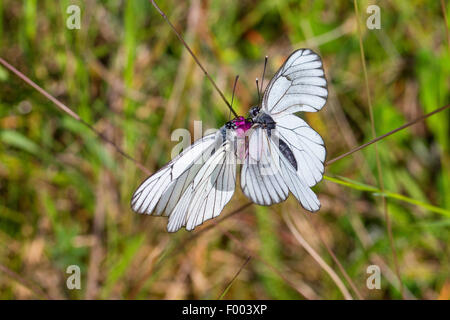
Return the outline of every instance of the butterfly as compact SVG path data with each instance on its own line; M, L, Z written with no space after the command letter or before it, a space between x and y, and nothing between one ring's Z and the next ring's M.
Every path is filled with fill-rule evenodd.
M140 185L132 196L131 207L137 213L168 217L167 231L172 232L178 231L182 227L191 230L205 221L217 217L234 194L236 183L236 173L238 165L242 164L240 181L243 194L253 202L260 205L270 205L283 202L291 192L305 209L312 212L319 210L320 202L311 188L323 178L326 151L323 140L320 135L294 113L319 111L325 104L328 96L327 84L320 56L309 49L298 49L290 55L266 87L260 104L251 108L247 118L239 116L228 122L215 133L207 135L196 141Z

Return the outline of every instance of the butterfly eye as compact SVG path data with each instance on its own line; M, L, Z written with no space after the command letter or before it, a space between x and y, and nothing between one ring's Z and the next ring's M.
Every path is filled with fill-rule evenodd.
M259 112L259 108L255 106L256 107L252 107L250 110L250 112L249 112L252 117L255 117Z

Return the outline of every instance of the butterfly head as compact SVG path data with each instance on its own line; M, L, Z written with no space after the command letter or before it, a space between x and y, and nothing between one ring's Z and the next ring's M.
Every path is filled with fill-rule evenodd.
M234 124L234 120L230 121L229 121L225 124L225 128L228 130L232 130L231 129L235 130L237 127L235 123Z
M260 108L257 106L252 107L249 111L249 114L251 118L252 118L256 117L259 113L260 112Z
M247 131L252 127L253 123L251 119L245 119L244 117L240 116L228 122L225 125L225 129L228 130L233 130L238 137L242 137L245 136L246 131Z

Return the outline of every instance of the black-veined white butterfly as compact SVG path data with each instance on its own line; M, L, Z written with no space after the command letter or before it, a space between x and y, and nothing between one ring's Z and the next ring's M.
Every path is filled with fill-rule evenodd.
M290 191L306 210L313 212L320 208L320 202L311 188L322 179L326 152L322 138L303 120L295 115L296 112L317 112L325 105L328 93L321 58L310 49L301 49L293 52L274 76L266 88L260 105L250 109L250 118L238 117L228 122L215 133L203 137L195 142L162 168L143 182L134 193L131 202L132 209L138 213L169 217L168 232L174 232L183 227L190 231L205 221L217 217L231 198L235 190L237 165L241 162L241 187L245 195L253 202L260 205L269 205L285 201Z

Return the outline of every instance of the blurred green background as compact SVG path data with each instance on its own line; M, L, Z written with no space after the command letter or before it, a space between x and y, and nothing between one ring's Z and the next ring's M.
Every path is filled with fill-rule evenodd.
M167 219L136 215L129 207L130 196L146 175L83 125L61 112L49 101L4 68L0 67L0 299L58 298L63 299L101 298L106 299L266 299L341 298L401 299L377 179L376 153L373 145L326 167L327 178L315 187L323 208L313 215L303 210L292 196L286 202L270 207L250 206L215 226L210 220L193 232L166 233ZM240 75L234 107L243 116L257 101L255 78L261 75L265 55L269 56L267 78L272 76L292 50L308 46L322 56L330 90L328 103L319 113L302 115L326 142L328 160L373 138L357 26L359 17L376 131L378 136L450 102L450 73L449 28L444 19L443 4L449 17L449 1L358 1L358 17L352 1L158 1L163 9L230 100L234 77ZM171 132L177 128L193 128L194 119L203 121L203 130L220 127L229 117L226 106L171 30L148 1L0 0L0 56L22 71L153 172L170 160L170 151L179 141L171 141ZM450 193L450 118L448 110L377 143L393 233L405 298L450 299L449 259ZM381 30L369 30L366 26L367 6L375 3L381 8ZM81 30L66 29L67 7L73 3L81 7ZM81 267L81 290L68 290L66 269L70 264ZM381 290L369 290L366 285L367 268L376 264L381 270ZM239 187L220 217L226 216L247 202ZM228 287L250 254L252 258ZM333 252L340 264L333 259L327 247Z

